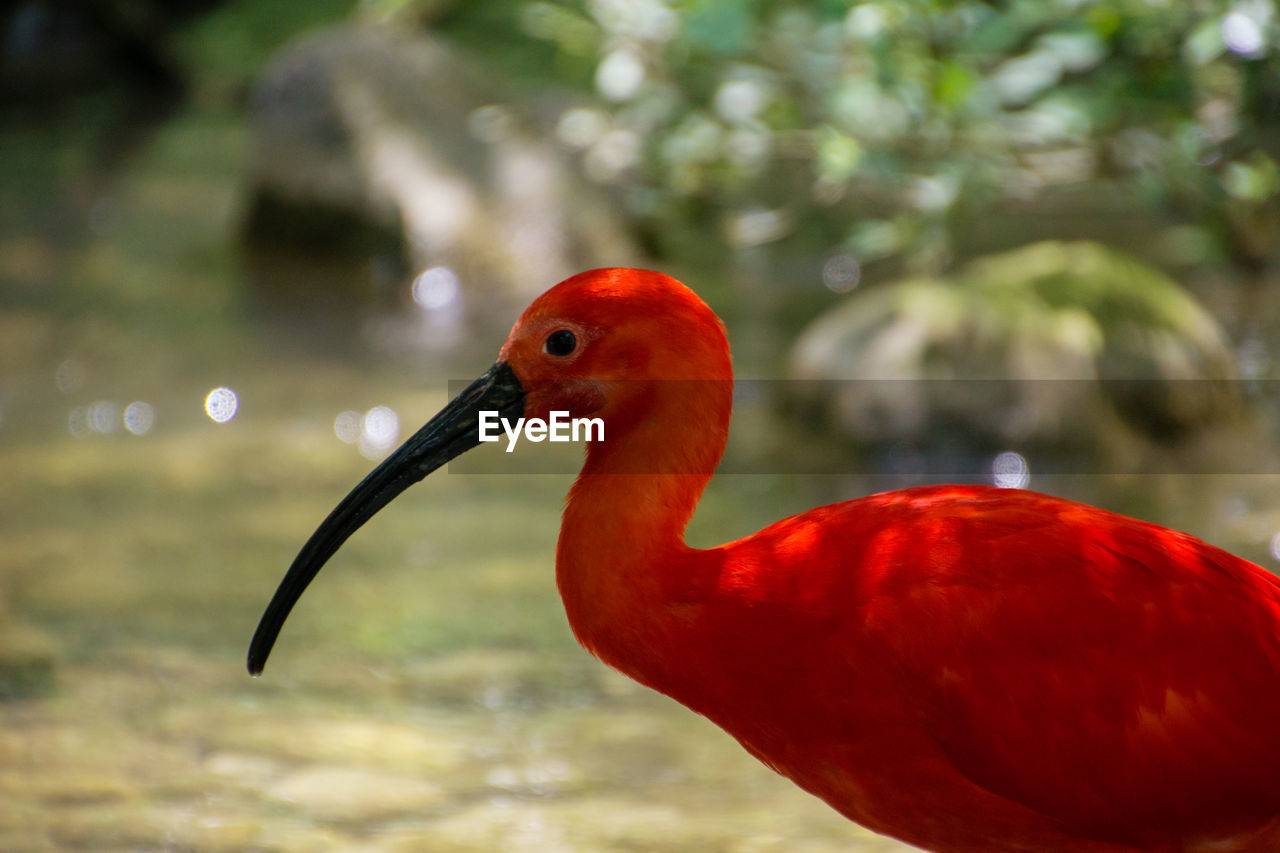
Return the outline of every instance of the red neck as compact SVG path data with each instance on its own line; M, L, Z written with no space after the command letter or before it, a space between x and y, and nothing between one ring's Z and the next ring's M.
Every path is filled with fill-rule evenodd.
M571 626L583 645L609 663L641 679L644 662L636 657L650 644L640 634L664 631L663 621L690 582L690 558L697 553L684 544L684 530L725 448L733 382L717 381L660 383L649 403L651 408L643 419L629 424L606 424L606 441L588 445L587 462L568 495L557 552L557 581ZM625 624L627 636L619 634Z

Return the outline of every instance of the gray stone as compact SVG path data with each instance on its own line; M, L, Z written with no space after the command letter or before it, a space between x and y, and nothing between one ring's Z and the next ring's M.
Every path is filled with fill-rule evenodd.
M791 351L790 376L796 380L791 401L833 432L870 444L932 440L937 431L961 431L980 443L1085 441L1100 429L1099 419L1119 415L1136 433L1160 440L1175 439L1232 417L1241 407L1234 357L1217 322L1176 282L1125 254L1094 243L1043 242L976 261L952 276L910 278L856 292L805 328Z
M244 235L251 273L259 293L286 305L407 307L413 278L427 268L447 267L461 284L461 313L474 316L497 311L495 296L517 306L556 281L586 267L628 264L637 254L625 227L599 190L576 177L567 158L512 101L457 52L426 34L386 27L343 25L313 34L287 48L270 63L257 82L252 100L252 145Z

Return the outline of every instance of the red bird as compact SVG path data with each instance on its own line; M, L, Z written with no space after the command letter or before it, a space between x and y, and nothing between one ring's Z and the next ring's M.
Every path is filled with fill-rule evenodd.
M546 419L553 409L604 420L604 438L587 445L585 464L567 499L556 557L557 583L576 638L599 659L715 721L756 757L860 824L930 850L1247 853L1280 852L1280 581L1262 568L1179 532L1034 492L967 486L918 487L816 508L726 545L699 551L684 544L684 530L725 446L733 393L730 354L721 321L690 289L658 272L607 268L576 275L541 295L516 322L495 364L354 489L305 544L264 614L249 653L249 671L259 673L285 618L308 582L348 536L405 488L477 443L478 411Z

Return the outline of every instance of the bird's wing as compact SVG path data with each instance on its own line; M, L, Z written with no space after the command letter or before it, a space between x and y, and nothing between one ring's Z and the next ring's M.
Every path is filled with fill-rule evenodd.
M1247 826L1280 812L1280 584L1262 569L1191 537L1085 506L1024 492L989 492L969 504L898 514L899 539L870 549L863 562L877 578L860 625L897 654L917 693L908 700L924 708L930 734L962 774L992 792L1085 830L1163 827Z

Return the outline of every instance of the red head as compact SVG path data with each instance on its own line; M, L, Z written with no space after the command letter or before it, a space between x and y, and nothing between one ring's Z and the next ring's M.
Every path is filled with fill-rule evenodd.
M517 321L498 357L509 365L524 390L524 416L545 418L550 410L567 410L572 417L600 416L605 422L605 445L616 446L625 435L633 463L627 469L643 473L642 458L669 471L652 443L637 439L646 432L664 433L661 443L670 449L681 450L680 433L694 425L713 437L714 453L698 452L695 470L709 474L718 461L727 427L732 394L732 371L727 340L720 319L693 291L669 276L647 270L608 268L585 272L565 280L538 297ZM599 465L599 446L588 449Z

